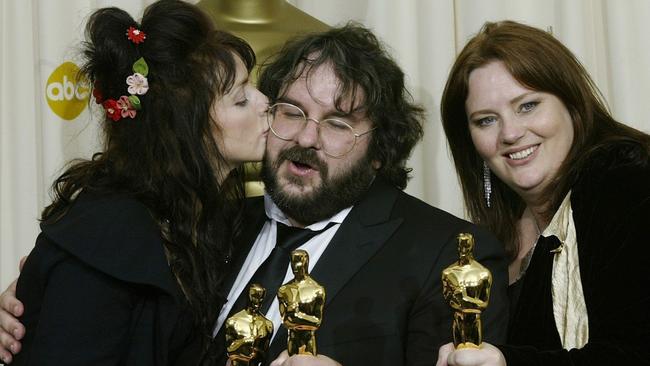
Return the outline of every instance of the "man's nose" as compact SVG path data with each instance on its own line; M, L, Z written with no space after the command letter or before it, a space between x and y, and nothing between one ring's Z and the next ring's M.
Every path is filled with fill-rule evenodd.
M297 134L294 138L299 145L306 148L320 148L319 143L319 127L317 122L313 119L307 118L305 123L303 127Z

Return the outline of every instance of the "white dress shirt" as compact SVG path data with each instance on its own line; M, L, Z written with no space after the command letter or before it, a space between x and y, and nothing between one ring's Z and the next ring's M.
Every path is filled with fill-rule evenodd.
M276 227L277 221L288 226L292 226L286 216L265 193L264 200L265 211L268 218L259 234L235 280L227 297L227 301L221 309L213 334L216 335L226 319L234 303L246 287L258 268L270 254L276 243ZM349 207L339 212L330 218L310 225L305 228L316 231L324 229L330 222L337 223L323 232L315 236L298 248L309 252L309 271L310 273L342 223L353 207ZM266 296L275 296L274 300L265 316L274 323L274 337L282 323L276 294L267 293ZM290 265L288 265L286 274L282 283L286 283L294 277Z

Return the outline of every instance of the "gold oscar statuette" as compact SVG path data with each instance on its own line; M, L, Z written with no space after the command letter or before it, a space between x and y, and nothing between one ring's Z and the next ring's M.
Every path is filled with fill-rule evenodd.
M260 307L265 295L266 290L261 286L257 284L252 284L249 288L249 302L246 308L227 319L225 325L226 350L232 366L257 366L262 362L268 351L273 330L273 323L260 313Z
M470 233L462 233L457 236L459 260L443 270L442 275L443 293L444 297L454 311L452 330L455 349L468 348L480 348L482 341L481 312L487 308L489 300L490 289L492 282L492 276L489 270L476 261L473 256L474 238Z
M322 321L325 298L325 289L314 280L308 273L309 257L307 252L303 250L296 250L291 253L291 267L295 278L281 286L278 292L279 308L284 324L288 331L288 338L287 349L289 355L304 354L317 355L317 349L315 333Z

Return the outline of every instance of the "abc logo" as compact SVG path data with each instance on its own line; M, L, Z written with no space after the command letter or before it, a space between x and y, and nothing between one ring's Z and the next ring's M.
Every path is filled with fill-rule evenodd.
M57 115L63 119L68 120L72 120L79 116L86 107L89 96L89 84L86 78L80 78L79 74L79 69L73 62L65 62L55 69L49 77L46 86L46 96L47 102L51 110Z

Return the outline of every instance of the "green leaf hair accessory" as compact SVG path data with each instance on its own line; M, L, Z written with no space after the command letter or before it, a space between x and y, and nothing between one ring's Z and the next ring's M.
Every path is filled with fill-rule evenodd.
M135 73L138 73L146 77L148 74L149 69L147 64L143 57L141 57L134 63L132 68Z
M139 99L136 95L130 95L128 98L134 110L141 110L141 103Z

